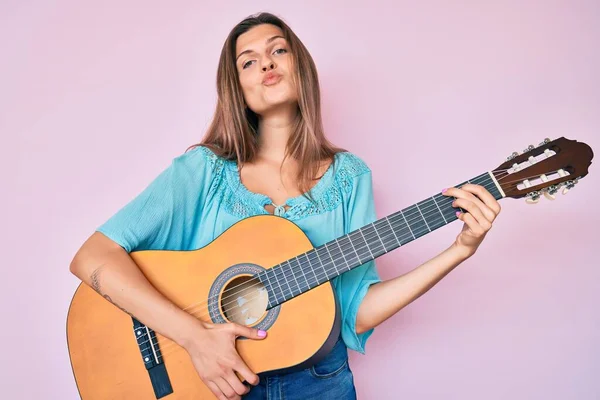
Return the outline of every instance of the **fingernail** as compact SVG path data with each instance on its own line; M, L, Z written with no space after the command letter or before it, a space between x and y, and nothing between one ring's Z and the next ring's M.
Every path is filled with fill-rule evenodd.
M265 337L267 333L266 331L262 330L258 330L258 336L261 337Z
M459 217L461 213L462 212L457 211L456 214L457 217Z
M444 188L441 192L441 193L445 193L447 190L447 188Z

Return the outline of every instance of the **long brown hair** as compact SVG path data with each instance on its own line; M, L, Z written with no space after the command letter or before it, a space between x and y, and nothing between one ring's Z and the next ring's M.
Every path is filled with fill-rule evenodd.
M312 185L312 181L319 179L317 175L323 161L334 161L334 154L347 150L335 146L325 137L321 115L320 92L317 70L313 60L307 49L289 26L278 17L270 13L263 12L249 16L236 25L229 34L223 46L219 60L216 83L217 87L217 103L212 122L200 143L190 146L188 150L197 146L206 146L219 156L228 160L236 160L240 169L244 163L253 161L258 153L258 115L244 105L243 94L239 81L235 60L236 41L239 36L256 26L262 24L271 24L280 28L288 44L292 63L292 78L297 89L298 99L298 111L286 149L284 159L291 156L298 161L300 166L297 178L299 190L312 200L308 192Z

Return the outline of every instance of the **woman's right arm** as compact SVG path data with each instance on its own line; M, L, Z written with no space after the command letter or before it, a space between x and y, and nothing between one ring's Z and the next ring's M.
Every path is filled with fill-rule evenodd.
M249 383L254 385L258 383L258 376L249 369L235 350L235 339L238 335L254 339L263 339L255 329L235 324L207 324L182 310L156 290L146 278L130 256L121 246L101 233L95 232L86 241L75 255L70 265L71 272L109 301L158 333L172 340L187 350L201 378L219 399L227 399L237 398L248 391L235 374L234 369Z

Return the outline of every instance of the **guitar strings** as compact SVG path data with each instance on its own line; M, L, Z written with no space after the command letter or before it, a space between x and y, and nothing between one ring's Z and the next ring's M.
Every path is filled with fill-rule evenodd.
M279 286L279 278L282 276L287 274L287 272L291 272L296 273L293 271L298 270L302 271L305 270L306 265L309 265L314 275L315 271L313 267L312 269L312 265L308 257L306 257L308 261L309 262L301 262L297 259L298 263L297 266L292 266L288 261L288 265L292 268L288 268L288 271L284 271L282 268L281 274L275 275L274 273L274 277L277 276L277 282L280 289L281 294L283 295L285 300L286 295L285 293L285 289L282 289L280 284ZM344 256L344 251L348 251L351 247L353 248L352 242L350 242L350 246L340 246L338 242L338 247L340 248L341 252L340 254L335 256L336 258L335 260L330 253L330 257L331 261L324 264L323 265L333 264L333 265L335 269L337 273L338 271L337 267L335 267L335 263L343 259L346 264L346 268L348 265L346 258ZM385 250L385 246L383 242L383 238L388 239L391 239L392 236L398 236L396 235L395 234L395 229L389 228L385 228L390 230L388 231L390 232L380 232L384 235L382 239L380 236L380 239L382 242L383 251L384 250L386 254L388 252ZM246 288L242 289L242 292L247 291L254 290L254 288L261 286L262 282L260 282ZM407 233L405 228L400 231L402 236L403 241L406 238L410 238L411 235L414 236L411 231L411 234L405 237L403 236ZM405 218L407 215L408 217L412 222L412 217L420 213L418 211L411 214L404 214ZM427 213L428 211L429 210L434 208L433 206L429 208L424 206L421 210L420 208L421 213ZM192 308L196 308L196 305L204 303L208 303L208 301L202 301L204 302L197 303L194 305L189 306L185 309L183 310L188 310ZM440 198L443 199L447 201L450 200L449 203L450 203L455 200L454 199L449 197L444 196ZM375 231L375 235L371 235L369 236L369 240L370 240L374 239L376 235L379 236L377 231ZM294 295L290 285L286 277L286 283L287 283L290 290L290 294ZM234 313L229 316L229 319L231 319L235 316L240 315L239 313ZM437 218L429 222L437 223L435 222L439 222L442 220L439 218ZM201 318L204 317L209 314L210 314L210 312L206 313L206 312L201 315L197 317ZM327 276L327 272L324 266L323 270L325 274L322 278ZM229 305L227 304L235 303L236 299L232 301L221 306ZM319 283L319 277L318 279L316 273L315 276L316 279L315 283ZM234 297L232 296L224 296L223 299L227 299L230 297ZM231 290L235 288L236 287L233 287L222 293L224 293ZM354 250L360 262L360 257L358 257L358 255L356 251L356 249L354 249ZM506 177L506 175L505 176L498 179L497 175L496 177L499 181L500 180ZM165 346L163 350L167 350L166 349L171 346ZM494 187L493 182L491 182L490 187ZM477 178L483 177L487 175L486 174L481 174L483 175ZM302 275L304 276L307 283L308 285L308 280L306 280L306 275ZM444 218L444 220L447 224L449 222ZM143 344L149 341L149 340L146 341L139 344ZM434 201L438 207L440 206L436 203L434 198ZM236 286L240 286L245 284L243 283L239 285ZM296 257L296 258L302 256L302 254ZM473 183L477 184L475 181L476 177ZM261 294L259 294L254 297L255 298ZM511 182L503 182L506 183L513 183ZM448 204L443 204L444 207ZM251 298L249 301L253 300L253 298ZM421 218L426 221L422 216ZM443 213L442 217L445 217ZM331 269L328 266L327 269ZM271 285L274 289L275 289L275 287ZM194 313L190 313L195 316ZM147 350L149 348L147 348L143 350ZM485 186L487 190L487 188L489 187ZM395 237L397 238L399 242L399 238ZM310 251L311 251L315 249L311 249ZM318 286L323 283L321 283L320 284L316 286ZM303 254L306 256L306 253ZM389 226L389 222L388 220L388 224ZM298 284L298 288L300 288ZM219 296L215 296L213 297L217 297ZM383 219L387 219L387 216L386 218ZM341 257L338 256L341 255ZM319 274L321 274L320 271ZM297 284L297 279L296 282ZM144 328L139 328L142 329Z
M155 335L159 335L163 337L171 343L165 344L162 348L160 352L162 354L156 354L156 358L162 358L172 353L181 349L182 348L178 346L174 346L177 344L162 335L155 332ZM319 275L323 274L322 278L327 276L327 272L334 270L330 267L324 268L323 267L323 272L318 272ZM158 343L155 344L151 335L150 334L150 339L137 344L140 346L151 341L153 345L157 345ZM394 230L391 230L392 234L384 234L382 238L392 238L394 234ZM211 314L206 312L200 315L196 315L192 313L193 316L200 318L204 317L209 314ZM341 260L344 257L341 253L342 257L338 257L335 259L330 260L334 262ZM146 351L152 349L149 345L140 351ZM238 313L234 313L228 317L231 321L234 315L241 315ZM377 236L372 234L369 236L369 240L373 239ZM403 239L411 237L412 233L402 237ZM248 302L252 301L255 298L259 295L249 299ZM303 266L310 265L312 267L310 264L305 262ZM453 200L453 198L447 197L445 198ZM331 261L326 264L333 264ZM350 246L345 246L349 249L350 249ZM256 284L255 287L261 284ZM248 287L243 290L249 289ZM144 329L143 327L138 329ZM442 220L438 218L438 220ZM313 272L315 272L314 270L313 268ZM158 342L158 338L156 341ZM282 293L283 295L283 290Z
M185 311L190 310L196 307L196 306L203 305L203 303L207 303L213 298L209 298L205 301L204 301L192 304L187 307L183 309ZM411 222L415 220L415 219L411 218L412 217L416 215L418 215L418 213L408 213L403 215L412 221ZM244 285L244 283L241 283L224 291L223 294L240 286ZM502 180L507 177L511 173L507 173L507 174L499 178L496 175L496 179L499 181ZM430 210L429 206L424 207L420 210L423 212L429 212ZM503 182L504 184L508 184L516 182L521 182L521 180L514 180L516 181ZM449 198L445 196L441 196L443 197L440 197L441 201L444 201ZM497 171L492 171L495 172L504 172L509 170L495 170ZM535 177L535 175L530 177L522 178L523 179L527 179ZM280 276L282 275L278 273L277 278L278 280ZM495 185L491 184L490 185L491 188L495 187ZM305 254L304 253L297 256L296 257L300 257ZM487 175L483 174L479 176L482 177ZM217 295L216 295L212 297L214 298L219 296ZM420 219L417 216L416 221ZM474 181L475 180L480 177L476 177L478 178L474 178ZM429 199L425 200L423 201L429 201ZM442 204L444 206L448 204ZM433 195L432 197L429 198L433 198ZM256 285L260 285L260 282L259 284Z
M210 296L207 300L192 304L183 309L185 311L191 310L199 306L201 306L208 302L214 298L219 297L216 295L211 298ZM508 173L509 169L505 169L503 170L496 170L492 172L498 172L498 176L495 176L498 181L502 180L511 173ZM224 294L229 291L236 289L240 286L244 285L246 283L241 283L226 290L222 293ZM403 215L412 221L416 220L412 218L410 218L418 214L416 213L409 213ZM431 211L427 208L429 207L425 207L421 210L426 212ZM274 277L276 277L278 281L282 274L276 274ZM439 198L443 200L449 199L445 195ZM499 177L499 174L504 172L506 175ZM487 172L479 176L481 177L487 175ZM296 258L301 256L304 254L300 254ZM260 285L260 282L255 285ZM511 182L504 182L507 183L513 183ZM417 221L420 218L416 218ZM445 204L442 205L445 206Z
M343 252L352 248L354 248L351 242L350 246L339 246L342 252L338 255L337 253L335 256L330 256L331 260L323 264L323 272L318 272L319 278L315 274L316 282L317 282L322 278L327 276L327 272L331 272L335 268L336 272L337 270L335 264L343 259L346 264L346 267L349 267L344 256L343 257ZM379 235L383 245L383 241L399 236L395 233L395 229L391 229L391 225L390 227L384 228L388 231L381 230L381 236L376 232L366 236L369 238L368 240L376 239L374 238ZM310 262L302 262L298 261L299 263L297 267L291 266L291 270L287 271L282 271L282 273L278 275L278 284L280 277L287 274L287 272L292 272L296 270L306 270L305 266L309 265L314 274L315 271ZM408 229L405 228L397 232L401 236L402 240L412 237L412 232L408 234ZM261 282L245 288L241 290L245 291L253 291L253 289L261 286ZM405 214L410 220L416 215L420 213L418 211L411 214ZM453 202L454 198L444 196L442 199L444 199L449 203ZM193 312L192 315L201 318L211 313L210 312L205 312L200 315L195 315ZM240 315L240 313L232 313L229 317L229 319L233 319L234 316ZM435 220L429 221L433 223L442 221L442 218L436 218ZM281 289L280 285L280 291L285 298L286 294L284 289ZM423 207L420 211L427 213L427 208ZM259 296L260 294L248 299L248 302ZM236 302L236 300L224 304L223 307L226 305L231 304ZM152 338L144 342L138 343L141 345L152 340ZM334 268L324 266L329 264L333 264ZM172 346L164 346L163 350L168 350L166 349ZM293 294L293 292L289 286L288 282L288 286L290 289L290 294ZM430 210L435 208L435 206L431 206L429 209ZM225 296L224 299L227 298L227 299L231 296ZM142 351L150 349L148 348L142 349ZM442 206L446 206L447 204L443 204ZM385 246L382 247L385 251ZM354 249L355 253L358 250ZM207 303L204 301L200 303ZM137 328L140 329L145 329L143 328ZM447 223L445 219L443 220ZM358 259L360 262L360 257ZM276 288L273 286L274 290ZM229 288L226 292L230 290ZM166 355L167 353L163 354ZM400 238L397 239L400 240Z
M441 201L445 201L448 203L447 204L439 203L435 202L435 199L434 201L435 205L433 206L429 205L419 209L421 210L419 211L427 213L438 206L438 209L440 204L445 207L445 206L450 203L454 200L453 198L449 198L445 196L440 196ZM406 218L412 222L423 219L419 217L419 215L418 208L417 212L415 212L403 213ZM203 305L213 299L217 297L218 297L218 295L214 295L216 296L211 297L204 301L192 304L183 309L185 311L191 310L192 309L197 307L195 306ZM242 286L246 283L241 283L224 291L223 294L234 289L239 288L237 287ZM282 273L278 273L272 277L279 279L282 275ZM480 177L474 178L474 182L477 178L479 178L487 175L483 173ZM297 256L296 257L301 257L301 256L306 254L301 254ZM490 183L490 187L494 187L494 185ZM255 285L260 286L260 282ZM429 199L428 199L424 201L429 201ZM449 202L448 199L452 199ZM438 220L434 220L435 223ZM311 251L315 249L312 249L308 251ZM500 180L503 179L501 176ZM248 287L244 290L249 289ZM416 216L418 217L414 218L412 218ZM509 183L511 182L506 182Z

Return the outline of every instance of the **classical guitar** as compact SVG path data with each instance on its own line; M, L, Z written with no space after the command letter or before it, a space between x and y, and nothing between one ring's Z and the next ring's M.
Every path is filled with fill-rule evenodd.
M255 373L276 373L305 368L321 360L332 347L340 331L340 316L331 282L333 278L457 220L451 197L437 194L315 248L298 226L284 218L272 215L253 216L236 223L205 247L192 251L170 251L152 250L131 252L131 256L150 282L164 295L180 307L201 320L214 323L234 322L270 331L267 338L260 341L239 338L235 344L239 354ZM113 305L83 282L75 292L67 317L67 336L70 359L79 392L83 400L130 399L206 399L215 398L199 377L186 351ZM587 144L562 137L553 141L546 139L537 146L531 145L520 154L515 152L497 168L483 173L456 186L471 183L482 185L496 198L525 198L528 203L537 203L542 195L553 200L558 190L569 191L586 175L594 153Z

